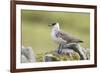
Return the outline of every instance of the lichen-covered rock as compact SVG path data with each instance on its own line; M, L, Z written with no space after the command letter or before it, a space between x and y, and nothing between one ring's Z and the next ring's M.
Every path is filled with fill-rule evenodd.
M35 54L34 53L32 48L30 47L26 47L22 46L21 51L21 63L29 63L36 62Z
M79 44L75 43L70 43L72 44L67 44L62 46L64 47L55 49L54 50L43 53L40 52L39 54L36 54L38 56L35 56L35 54L34 53L32 48L30 47L22 47L21 52L21 63L25 63L40 62L45 62L60 61L67 61L82 60L86 60L90 59L90 50L85 48L82 48Z
M71 60L69 61L74 60L80 60L80 57L78 53L76 52L68 53L64 54L66 53L60 54L59 54L55 52L49 52L45 54L43 59L45 62L56 61L66 61Z
M62 48L61 49L63 53L64 48L67 52L69 48L69 50L72 50L78 53L80 57L80 60L86 60L86 56L84 51L83 50L83 49L79 44L75 43L72 43L68 44L64 44ZM58 50L59 51L59 47ZM60 52L58 52L58 53L59 53Z
M88 60L90 56L90 54L88 50L81 47L80 46L80 45L76 43L73 43L64 45L63 46L62 48L58 48L51 52L46 53L44 56L43 61L47 62L52 61L66 61L71 60L69 61L78 60Z
M90 58L90 49L88 48L84 48L82 49L86 56L86 59L89 60Z

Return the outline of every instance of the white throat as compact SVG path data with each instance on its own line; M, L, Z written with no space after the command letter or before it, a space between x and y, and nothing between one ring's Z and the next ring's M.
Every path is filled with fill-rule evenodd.
M54 42L59 43L60 43L58 38L57 35L57 34L60 30L59 23L55 23L57 24L53 26L52 29L51 36Z

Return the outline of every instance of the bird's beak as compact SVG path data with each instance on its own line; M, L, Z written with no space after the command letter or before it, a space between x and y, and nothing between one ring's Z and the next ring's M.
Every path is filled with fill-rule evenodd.
M53 25L50 24L47 26L51 27Z

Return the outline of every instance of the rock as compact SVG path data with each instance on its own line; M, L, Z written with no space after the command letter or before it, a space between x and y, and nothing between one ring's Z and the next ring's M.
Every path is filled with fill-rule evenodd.
M65 52L61 54L59 54L54 51L50 52L49 52L44 55L43 61L45 62L58 61L66 61L71 60L69 61L74 60L80 60L80 57L78 53L74 52L75 51L68 53L70 52Z
M57 61L66 61L71 60L69 61L78 60L85 60L89 59L90 56L88 55L90 55L89 50L85 49L81 47L79 46L81 45L74 43L69 44L63 45L61 49L58 48L53 51L49 52L44 55L43 60L44 62ZM60 54L59 52L60 50Z
M89 60L90 58L90 49L88 48L84 48L82 49L86 56L86 59Z
M74 52L74 50L66 48L67 49L62 49L60 54L70 54ZM59 48L58 47L55 51L57 54L59 49Z
M26 47L22 46L21 51L21 62L23 63L27 63L36 62L35 54L34 53L32 48L30 47Z
M27 56L21 55L21 63L27 63L28 61L29 60L25 57Z
M49 54L45 54L43 61L46 62L54 61L58 61L58 60L53 54L47 53Z
M61 51L63 53L65 52L65 48L68 54L68 50L72 50L76 52L80 55L80 60L86 60L86 56L83 50L83 48L81 48L79 44L76 43L65 44L65 45L63 45L63 47L61 49L62 51ZM59 48L58 49L59 50ZM63 51L64 50L64 51Z

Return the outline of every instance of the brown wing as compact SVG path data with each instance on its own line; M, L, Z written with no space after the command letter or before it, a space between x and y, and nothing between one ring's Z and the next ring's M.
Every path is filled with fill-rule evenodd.
M73 36L68 34L61 31L58 32L60 38L64 39L63 40L67 41L67 43L78 43L83 42L83 41Z

